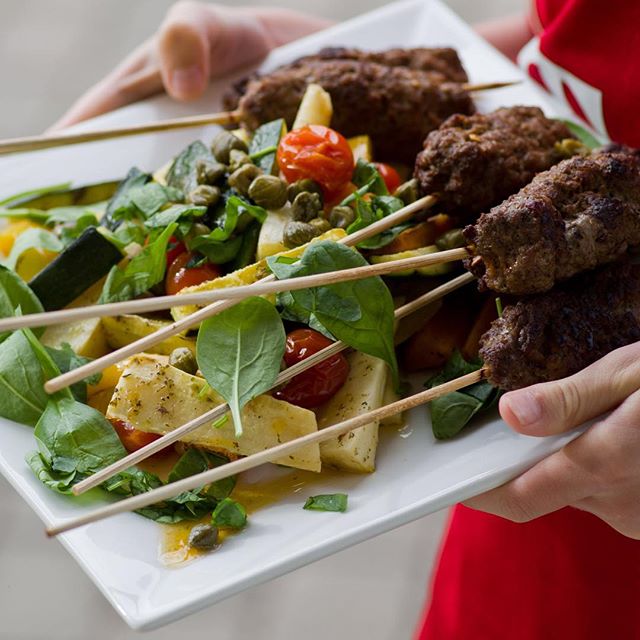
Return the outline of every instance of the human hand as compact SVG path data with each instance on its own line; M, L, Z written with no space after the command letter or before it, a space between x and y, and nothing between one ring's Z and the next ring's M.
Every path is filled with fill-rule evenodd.
M273 48L327 27L330 23L323 19L288 10L271 8L235 8L182 0L170 9L158 31L131 54L116 68L81 97L51 129L59 129L153 95L163 90L177 100L193 100L204 92L210 78L219 76L261 59Z
M517 478L504 485L466 502L467 506L518 522L525 522L567 506L571 506L592 513L626 536L640 540L640 342L612 352L579 373L559 381L540 384L505 394L500 400L500 411L503 418L515 431L530 436L543 436L563 433L591 419L597 418L596 422L577 438Z

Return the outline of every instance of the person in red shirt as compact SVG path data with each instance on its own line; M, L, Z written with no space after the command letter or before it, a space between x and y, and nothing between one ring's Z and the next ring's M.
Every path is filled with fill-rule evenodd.
M640 342L611 353L572 377L505 394L500 401L500 415L516 431L534 437L561 433L592 419L594 423L578 438L513 481L453 509L432 585L431 595L415 637L425 640L640 640L640 422ZM529 15L516 16L480 25L478 31L506 55L517 61L540 86L570 107L579 118L613 141L640 146L640 120L634 117L640 101L640 65L636 64L640 46L640 3L633 0L537 0ZM290 11L264 8L233 8L183 1L172 8L157 33L95 87L82 97L55 126L63 127L164 90L179 101L200 97L210 79L260 59L275 47L328 26L325 20Z

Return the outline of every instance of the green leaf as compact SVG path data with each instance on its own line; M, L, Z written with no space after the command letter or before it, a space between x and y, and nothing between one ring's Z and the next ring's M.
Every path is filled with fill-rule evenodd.
M574 136L583 144L591 150L602 147L602 142L595 137L592 133L582 126L573 121L566 119L560 119L560 121L564 123Z
M15 201L24 199L25 198L49 194L67 190L71 187L71 182L63 183L30 190L19 193L0 200L0 206L6 206Z
M44 347L61 373L66 373L74 369L89 363L91 359L76 354L68 343L63 343L61 349L56 349L49 347ZM96 384L100 381L102 374L97 373L77 383L73 384L70 388L74 398L80 402L86 403L87 395L87 384Z
M168 478L169 482L173 482L205 471L222 465L228 463L228 459L220 455L192 447L185 452L177 462L171 471ZM216 500L221 500L229 496L236 483L236 476L232 476L209 485L203 489L203 494Z
M163 280L166 269L166 253L168 242L176 227L175 223L168 226L135 257L123 268L114 265L108 275L100 299L100 303L114 302L132 299L147 291L152 287Z
M23 280L13 271L4 266L0 265L0 318L15 317L18 307L22 313L28 314L42 312L43 308L38 298ZM0 333L0 342L7 338L11 332Z
M340 205L342 206L347 205L363 196L367 193L370 193L381 196L388 196L388 191L384 180L373 163L369 163L361 159L359 159L356 165L352 179L352 181L358 188L355 192L344 198Z
M180 153L175 159L167 175L167 184L172 187L179 189L185 194L187 194L194 190L198 185L197 178L197 163L200 159L212 161L216 161L209 149L200 141L195 141Z
M113 231L109 230L104 227L100 228L101 233L117 247L123 250L132 243L136 243L140 245L144 244L147 232L140 221L130 220L125 220Z
M192 205L176 204L154 214L146 220L145 225L148 228L155 228L166 227L181 220L197 218L201 217L207 213L207 207Z
M302 508L309 510L336 512L345 512L347 509L347 504L348 498L347 494L341 493L334 494L325 494L309 497Z
M128 173L124 180L120 184L107 206L105 214L101 222L107 229L113 231L122 223L122 218L115 215L119 211L126 210L131 206L130 191L147 183L151 180L151 175L140 171L137 167L133 167Z
M449 393L429 403L434 436L438 439L445 439L452 438L460 432L478 412L484 411L494 404L500 392L487 381L481 381L463 389ZM483 366L481 360L467 362L458 351L455 351L441 372L426 382L425 386L431 388L478 370Z
M199 367L209 385L214 389L229 403L235 426L236 436L242 435L241 409L251 400L272 387L278 375L285 348L285 331L279 315L274 306L262 298L251 297L204 321L199 330L197 341L197 359Z
M212 515L212 524L217 527L222 528L241 529L246 525L247 517L245 509L238 503L230 498L224 498L217 506Z
M389 364L396 386L400 383L394 345L394 309L392 297L383 281L377 277L360 280L289 292L287 296L279 298L279 302L290 300L289 310L296 315L306 314L309 319L314 318L334 336L355 349L384 360ZM267 259L269 266L279 279L322 273L368 265L360 254L345 246L331 241L320 241L310 245L296 264L283 264L275 257Z
M51 232L44 229L36 228L29 228L18 236L7 259L4 264L9 268L15 270L19 258L28 250L33 248L46 250L58 253L65 247L56 235Z
M392 196L373 196L370 200L366 200L361 196L357 195L355 206L356 219L348 227L347 232L352 233L364 228L402 208L404 204L401 200ZM358 246L367 249L373 249L383 245L389 242L384 242L391 234L390 230L386 232L373 237L360 243ZM390 242L392 238L388 240Z
M253 135L249 145L249 153L253 162L267 174L276 175L278 170L276 158L277 148L281 138L286 131L286 124L284 119L277 119L266 123L257 128Z
M77 475L75 471L71 471L67 473L57 472L53 471L38 451L32 451L25 456L25 460L36 476L45 486L59 493L70 494L73 485Z

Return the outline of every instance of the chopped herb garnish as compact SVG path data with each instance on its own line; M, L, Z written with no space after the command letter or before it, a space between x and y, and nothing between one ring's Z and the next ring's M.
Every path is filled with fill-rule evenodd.
M347 494L341 493L334 494L323 494L309 497L305 503L303 508L307 510L311 510L333 512L345 512L347 509L347 504L348 498Z

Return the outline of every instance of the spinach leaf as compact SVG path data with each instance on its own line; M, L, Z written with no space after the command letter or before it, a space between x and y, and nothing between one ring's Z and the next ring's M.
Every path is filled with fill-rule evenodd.
M114 265L108 275L99 302L101 303L122 301L131 299L145 292L163 280L166 269L166 253L168 242L176 227L175 223L168 226L123 268Z
M228 459L220 455L193 447L187 450L175 464L168 477L169 482L173 482L205 471L222 465L228 463ZM230 495L236 483L236 476L232 476L209 485L203 489L203 493L207 496L218 500L222 500Z
M170 187L166 187L155 182L149 182L143 185L132 187L122 198L120 204L117 209L113 210L112 215L112 220L144 220L156 214L161 208L170 203L175 202L181 202L184 198L182 192L176 189Z
M116 212L123 208L129 207L131 203L129 193L131 190L144 185L150 181L152 177L150 174L144 173L134 166L128 173L124 180L120 184L107 206L105 214L101 222L107 229L114 231L121 223L123 219L116 217Z
M493 406L500 394L499 390L494 387L488 382L483 380L464 389L452 392L434 400L430 404L430 409L434 436L438 439L446 439L454 437L463 429L476 414ZM482 361L467 362L457 350L445 365L441 372L427 381L426 385L429 389L482 368Z
M58 253L64 248L63 243L51 232L44 229L36 228L29 228L18 236L7 259L4 264L11 269L15 270L17 264L20 257L28 250L33 248L38 249L42 249Z
M241 244L230 266L230 270L233 271L243 268L254 262L260 233L260 226L257 221L253 221L243 233L241 237L242 239Z
M334 494L325 494L309 497L302 508L309 510L336 512L345 512L347 509L347 502L348 498L347 494L341 493Z
M210 150L200 141L195 141L180 153L175 159L167 175L167 184L171 187L179 189L185 194L187 194L194 190L198 185L197 178L197 163L200 159L214 161L215 160Z
M379 276L360 280L309 289L288 292L287 296L279 298L279 303L290 301L287 309L296 314L307 313L309 318L314 317L334 336L355 349L384 360L389 364L396 387L399 383L398 370L394 347L394 308L391 295ZM267 259L269 266L279 279L308 275L368 265L365 259L357 252L343 245L329 241L319 241L310 245L296 264L283 263L275 256Z
M176 204L154 214L146 220L145 225L148 228L162 228L182 220L190 220L201 217L207 213L207 207L202 206Z
M388 196L388 191L384 180L373 163L369 163L361 159L359 159L354 170L352 181L358 188L355 192L343 199L340 204L342 206L347 205L368 193L381 196Z
M44 347L61 373L65 373L90 362L92 360L76 354L68 343L63 343L61 349L56 349L49 347ZM98 373L70 386L70 390L76 400L80 402L86 403L87 397L87 384L96 384L100 381L102 374Z
M266 123L257 128L253 135L249 145L249 153L253 162L267 174L277 175L277 164L276 157L277 147L281 138L286 132L286 124L283 118Z
M101 229L101 233L115 245L120 249L123 250L132 243L143 244L146 238L147 232L140 221L132 220L124 220L113 232L103 227Z
M42 312L43 308L38 298L23 280L13 271L4 266L0 265L0 318L12 317L16 315L16 310L19 309L23 313L35 313ZM7 338L11 332L0 333L0 342Z
M347 233L352 233L366 227L400 209L405 205L399 198L387 195L379 196L374 196L369 200L365 200L361 195L355 195L355 208L356 218L347 229ZM369 249L377 248L380 242L380 234L362 242L357 246Z
M242 436L241 410L252 399L270 389L278 375L285 347L285 331L278 312L272 304L260 297L252 297L204 321L199 330L197 341L197 359L199 367L209 385L219 393L229 404L234 422L236 437Z
M564 123L574 136L583 144L591 150L599 148L602 146L602 142L596 138L593 134L582 126L568 119L560 119L560 121Z
M29 342L27 330L14 332L0 344L0 416L21 423L33 426L37 423L49 400L49 396L44 390L44 377L41 365Z
M94 227L98 226L98 220L95 215L95 214L89 211L85 211L85 213L73 221L62 225L56 230L58 235L64 246L69 245L72 241L76 239L89 227Z
M212 515L212 524L217 527L222 528L241 529L246 525L247 519L246 512L242 505L230 498L224 498L217 506Z

